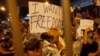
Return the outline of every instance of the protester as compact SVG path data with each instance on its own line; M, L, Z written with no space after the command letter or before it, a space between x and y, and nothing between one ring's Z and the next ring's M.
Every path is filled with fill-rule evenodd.
M80 56L80 54L82 47L81 37L78 37L74 43L73 44L73 56Z
M41 46L41 41L37 39L34 38L30 40L30 42L25 45L25 48L27 56L43 56L42 52L43 54Z
M57 44L53 43L52 39L53 41L53 36L50 36L46 33L42 33L41 35L42 41L43 39L42 44L42 48L44 55L45 56L60 56L60 53L59 55L58 50L56 45Z
M25 53L26 56L45 56L41 53L44 53L42 51L42 47L40 37L38 34L34 33L32 34L27 34L23 36L23 42L22 42L24 47Z
M53 36L53 38L52 42L56 44L58 51L58 52L61 56L65 55L65 43L63 38L59 36L59 31L55 28L51 28L48 32L49 35L52 36Z
M83 43L82 49L80 55L81 56L96 56L98 52L98 46L97 42L96 42L94 37L93 34L93 33L90 29L89 27L87 30L86 28L84 32Z
M14 56L14 51L12 42L9 37L10 37L12 36L8 34L10 33L6 32L4 35L3 29L0 29L0 56Z

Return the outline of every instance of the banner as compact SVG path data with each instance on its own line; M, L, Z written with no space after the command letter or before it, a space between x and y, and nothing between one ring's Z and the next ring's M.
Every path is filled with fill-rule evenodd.
M63 16L62 12L62 8L59 6L58 6L51 4L36 2L29 2L29 16L30 14L29 18L30 28L30 33L36 33L45 32L48 30L46 29L52 28L56 28L61 29L62 27L62 14Z

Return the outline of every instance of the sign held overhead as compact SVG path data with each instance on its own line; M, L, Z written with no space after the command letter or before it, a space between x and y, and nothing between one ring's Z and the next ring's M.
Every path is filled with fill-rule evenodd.
M48 30L46 29L52 28L56 28L61 29L62 27L62 14L63 16L62 12L62 8L59 6L55 6L57 5L43 3L37 2L29 2L29 13L30 17L29 15L30 21L29 19L30 27L30 33L36 33L41 32L45 32Z
M92 20L85 19L81 19L80 22L80 27L81 29L85 29L90 28L92 31L94 26L94 21Z

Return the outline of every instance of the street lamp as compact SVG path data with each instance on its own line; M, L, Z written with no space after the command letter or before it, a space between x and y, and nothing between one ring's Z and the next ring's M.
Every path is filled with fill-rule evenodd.
M3 7L0 7L1 12L2 11L5 11L6 10L5 7L1 6Z

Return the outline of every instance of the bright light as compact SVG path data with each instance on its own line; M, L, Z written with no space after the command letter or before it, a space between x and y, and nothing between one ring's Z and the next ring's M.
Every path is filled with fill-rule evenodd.
M26 15L29 16L29 14Z
M50 3L47 1L44 3L47 5Z
M1 12L2 11L5 11L6 10L5 7L0 7Z
M11 19L8 18L7 20L9 21Z

